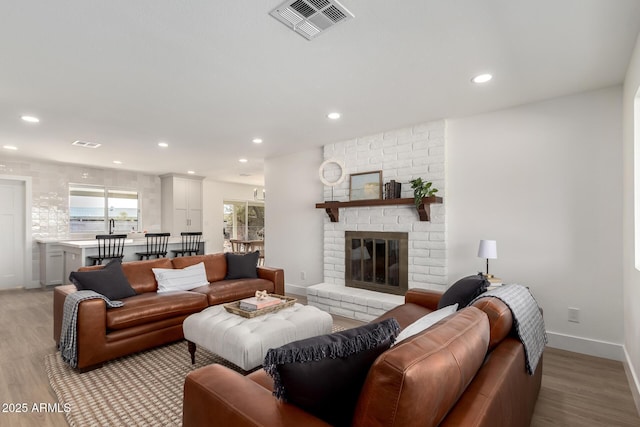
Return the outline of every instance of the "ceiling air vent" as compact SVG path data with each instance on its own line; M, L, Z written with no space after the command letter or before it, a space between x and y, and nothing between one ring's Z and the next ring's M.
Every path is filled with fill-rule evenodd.
M312 40L323 32L339 23L352 19L355 16L336 0L288 0L271 11L270 15L278 20L308 40Z
M76 140L78 141L74 141L71 145L77 146L85 148L97 148L101 146L101 144L100 143L96 143L83 141Z

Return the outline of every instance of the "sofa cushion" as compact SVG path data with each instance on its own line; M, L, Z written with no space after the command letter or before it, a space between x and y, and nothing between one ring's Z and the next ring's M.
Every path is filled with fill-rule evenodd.
M249 297L254 296L257 290L265 290L269 293L274 293L274 282L264 279L238 279L236 280L221 280L207 285L192 289L191 292L206 294L208 298L208 305L216 305Z
M258 250L252 253L242 254L227 253L225 254L227 261L227 272L225 279L229 280L233 279L252 278L258 278L257 270L257 266L260 254Z
M442 320L428 329L401 342L378 357L371 367L361 391L353 420L353 426L361 427L375 425L415 425L418 419L423 426L435 426L439 424L468 386L484 362L489 339L489 324L486 314L474 307L467 307Z
M489 281L480 272L479 274L465 277L459 280L446 290L440 299L438 305L438 309L457 303L460 310L465 307L476 297L486 291L487 286L489 286Z
M136 295L136 291L132 288L123 271L120 259L113 259L103 268L90 271L75 271L70 273L69 279L74 284L78 290L91 290L103 295L111 300L116 300L129 297Z
M224 279L227 271L227 263L224 253L215 253L217 254L212 254L173 258L171 261L173 268L181 269L196 264L200 262L204 262L207 276L207 281L210 283L216 282Z
M122 269L133 289L139 294L146 292L156 292L157 288L157 283L151 268L172 268L171 260L167 258L162 258L158 259L126 262L122 263ZM91 271L103 269L105 267L100 265L98 266L90 266L80 267L77 271Z
M370 366L379 355L389 348L399 331L399 326L394 319L388 319L381 322L369 324L348 330L297 341L275 349L269 349L264 362L264 368L274 379L274 395L307 411L335 426L350 426L356 402Z
M194 265L180 269L176 269L172 268L168 269L154 268L152 270L156 278L158 285L158 293L182 290L190 290L197 287L203 286L208 284L204 263L203 261Z
M396 338L396 340L392 346L397 344L410 337L425 330L446 317L456 312L459 304L454 304L440 309L430 313L420 318L404 328Z
M107 310L107 329L116 330L149 323L184 315L195 313L200 311L207 307L206 297L202 294L185 291L177 291L160 294L154 293L145 293L135 296L126 299L123 307Z

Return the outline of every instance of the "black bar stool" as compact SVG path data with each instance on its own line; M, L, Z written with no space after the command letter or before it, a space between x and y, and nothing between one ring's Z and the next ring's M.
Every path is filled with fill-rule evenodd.
M118 258L122 260L123 256L125 240L127 236L126 234L114 234L110 235L96 235L96 239L98 242L98 255L87 256L87 258L93 261L93 265L100 265L104 259L114 259Z
M153 256L157 258L166 257L167 253L167 249L168 241L170 233L145 233L146 243L146 252L136 252L136 254L139 258L141 260L145 258L148 259Z
M179 256L194 255L198 254L200 248L200 244L202 239L202 232L181 232L182 248L177 250L170 250L174 255L174 257Z

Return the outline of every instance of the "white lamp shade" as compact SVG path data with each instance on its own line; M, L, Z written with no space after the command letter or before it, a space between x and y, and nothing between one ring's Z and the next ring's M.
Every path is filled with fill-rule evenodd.
M497 259L497 245L495 240L481 240L479 246L478 253L478 257L482 258L491 259Z

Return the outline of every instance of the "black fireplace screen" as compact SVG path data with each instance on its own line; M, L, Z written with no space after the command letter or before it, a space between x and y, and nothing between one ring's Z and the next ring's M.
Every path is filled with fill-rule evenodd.
M345 286L360 288L394 294L403 295L407 292L408 278L408 233L382 232L363 232L347 231L345 235Z

